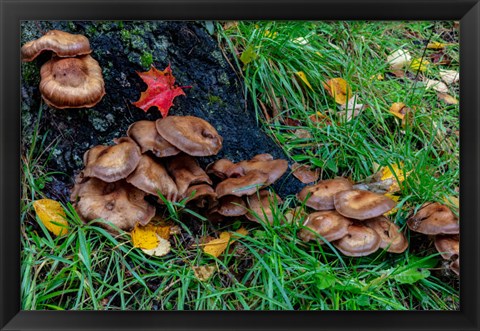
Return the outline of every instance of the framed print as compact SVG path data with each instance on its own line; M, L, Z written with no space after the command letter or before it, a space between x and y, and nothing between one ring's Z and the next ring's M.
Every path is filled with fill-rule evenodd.
M1 190L1 330L110 329L319 329L478 330L479 270L478 186L479 32L480 5L475 1L374 2L290 1L5 1L1 2Z

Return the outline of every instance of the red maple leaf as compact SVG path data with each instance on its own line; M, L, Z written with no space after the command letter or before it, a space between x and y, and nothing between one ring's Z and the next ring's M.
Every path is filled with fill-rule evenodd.
M185 94L181 87L175 86L175 78L172 74L170 65L163 71L161 71L152 66L150 70L146 72L136 72L148 86L146 91L142 92L139 100L131 104L147 112L150 107L156 106L159 110L163 117L167 116L169 110L173 104L173 99L177 96Z

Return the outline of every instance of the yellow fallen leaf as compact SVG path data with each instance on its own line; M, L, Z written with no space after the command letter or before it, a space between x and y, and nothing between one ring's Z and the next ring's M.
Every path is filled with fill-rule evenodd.
M238 238L240 237L235 235L238 234L239 234L243 236L247 236L249 233L247 229L243 227L242 227L236 231L232 233L231 232L232 243L236 241L237 240L232 238Z
M303 71L299 71L294 73L311 89L312 91L313 89L306 76L304 72Z
M155 228L156 234L157 234L162 238L166 240L169 240L170 236L171 226L156 226L156 230Z
M443 199L446 204L451 206L454 207L459 208L459 201L458 197L452 196L447 196L449 197L444 197L444 199Z
M149 250L156 248L159 243L159 237L156 233L156 227L152 225L140 226L138 223L131 232L131 237L133 246L139 248Z
M372 75L370 78L370 80L376 80L383 81L384 79L384 75L382 74L375 74L377 75Z
M456 98L448 94L444 93L437 93L438 98L443 101L447 103L448 104L458 104L459 102Z
M351 88L347 82L347 81L342 78L333 78L324 83L323 82L323 86L328 93L334 98L336 103L342 105L346 104L348 100L352 97L352 92Z
M394 195L390 193L386 193L385 196L393 200L394 200L397 204L401 196ZM383 215L385 215L387 216L395 213L399 210L397 209L399 208L395 207L388 212Z
M402 183L405 179L405 178L409 173L405 174L403 169L402 169L404 165L403 162L400 162L400 165L395 164L391 164L390 166L383 167L381 170L381 176L380 180L383 181L390 179L392 180L392 184L389 189L389 192L396 192L400 190L399 183Z
M198 280L203 282L208 280L214 273L217 269L217 267L213 265L206 265L204 266L192 266L193 271L195 276Z
M446 44L438 42L431 42L427 44L427 49L431 49L438 50L445 48Z
M389 111L395 116L403 120L404 116L405 116L405 112L403 111L406 106L404 103L400 102L396 102L392 104Z
M63 235L68 233L68 223L66 219L66 215L64 210L60 203L54 200L48 199L41 199L33 202L33 206L37 215L39 219L46 228L56 236Z
M217 257L221 255L224 252L228 245L231 235L229 232L222 232L219 237L218 239L214 239L210 241L203 247L203 251L207 254Z
M410 54L407 50L399 49L391 54L387 57L387 61L390 66L391 70L396 70L400 69L409 64L411 60L411 56Z
M430 63L428 60L420 58L415 58L417 59L413 59L410 64L410 68L415 71L425 72L430 64Z
M146 254L152 256L158 256L158 257L167 255L170 251L171 249L171 245L169 241L159 236L159 235L155 234L156 237L158 241L158 243L154 248L150 249L146 249L142 248L142 251Z

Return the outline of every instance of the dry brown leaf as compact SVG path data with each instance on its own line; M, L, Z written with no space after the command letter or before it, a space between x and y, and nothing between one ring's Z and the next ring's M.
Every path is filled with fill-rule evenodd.
M346 105L341 105L343 106L339 107L345 111L340 111L336 114L342 118L346 117L346 121L350 121L352 119L356 117L365 109L365 105L363 104L358 103L358 99L357 95L353 95L348 101Z
M231 235L229 232L222 232L219 237L218 239L214 239L206 243L207 244L203 247L203 251L207 254L217 257L221 255L224 252L228 245Z
M33 202L33 206L37 215L39 219L46 228L51 232L57 236L67 234L68 232L68 223L66 219L66 214L63 208L60 203L54 200L48 199L41 199Z
M181 229L180 226L176 225L170 227L170 231L169 234L172 235L179 234L181 233Z
M192 266L193 271L195 276L198 280L203 282L208 281L213 274L214 274L217 269L218 268L214 265L207 265L203 266Z
M442 93L448 93L449 91L449 90L446 84L440 81L427 79L425 80L426 88L426 89L430 89L431 88L436 91Z
M460 78L459 73L459 72L454 70L440 69L440 71L439 73L441 78L446 84L450 85L459 81Z
M334 98L336 103L343 105L347 103L347 98L351 98L352 94L352 90L347 81L342 78L333 78L324 83L323 82L323 86L328 93Z
M307 184L310 183L314 182L318 180L320 171L318 168L314 170L311 170L309 166L300 164L299 163L295 163L291 166L292 170L292 174L303 183Z
M402 68L409 64L411 60L411 56L409 52L406 50L400 49L390 54L387 58L387 62L392 70L397 70Z
M459 101L454 97L448 94L444 93L437 93L438 98L443 101L447 103L448 104L458 104Z
M171 228L171 226L157 226L156 229L156 233L162 238L166 240L169 240L170 236Z
M298 129L294 131L294 135L299 138L302 139L308 139L312 137L309 131L308 131L304 129Z
M155 234L157 238L158 242L158 243L155 248L150 249L146 249L142 248L142 251L146 254L152 256L158 256L158 257L167 255L169 253L171 249L171 245L169 241L161 237L157 234Z

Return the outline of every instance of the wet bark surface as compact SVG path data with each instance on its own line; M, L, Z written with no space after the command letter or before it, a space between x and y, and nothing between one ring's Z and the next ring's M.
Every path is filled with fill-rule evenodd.
M178 86L192 86L185 90L186 96L177 97L169 115L192 115L205 119L213 125L224 139L222 149L217 156L198 158L202 167L219 158L227 158L235 162L250 158L259 153L270 153L276 158L287 158L280 147L258 126L253 109L245 99L243 92L244 86L224 57L214 38L199 22L100 22L39 22L27 21L22 24L21 44L40 37L46 32L53 29L84 35L91 41L92 55L101 65L105 83L106 94L97 105L89 109L54 109L42 102L39 90L40 66L51 58L51 53L44 53L31 63L22 63L22 148L24 152L29 149L34 136L35 126L41 112L38 133L43 141L44 157L48 171L64 173L51 176L53 180L46 185L46 195L66 201L75 176L83 167L83 153L95 145L112 145L114 138L124 136L129 125L138 120L154 120L162 117L156 108L151 108L147 113L131 104L139 99L140 93L147 88L136 72L147 71L152 64L161 71L170 64ZM298 192L304 185L288 173L275 183L274 189L281 197Z

